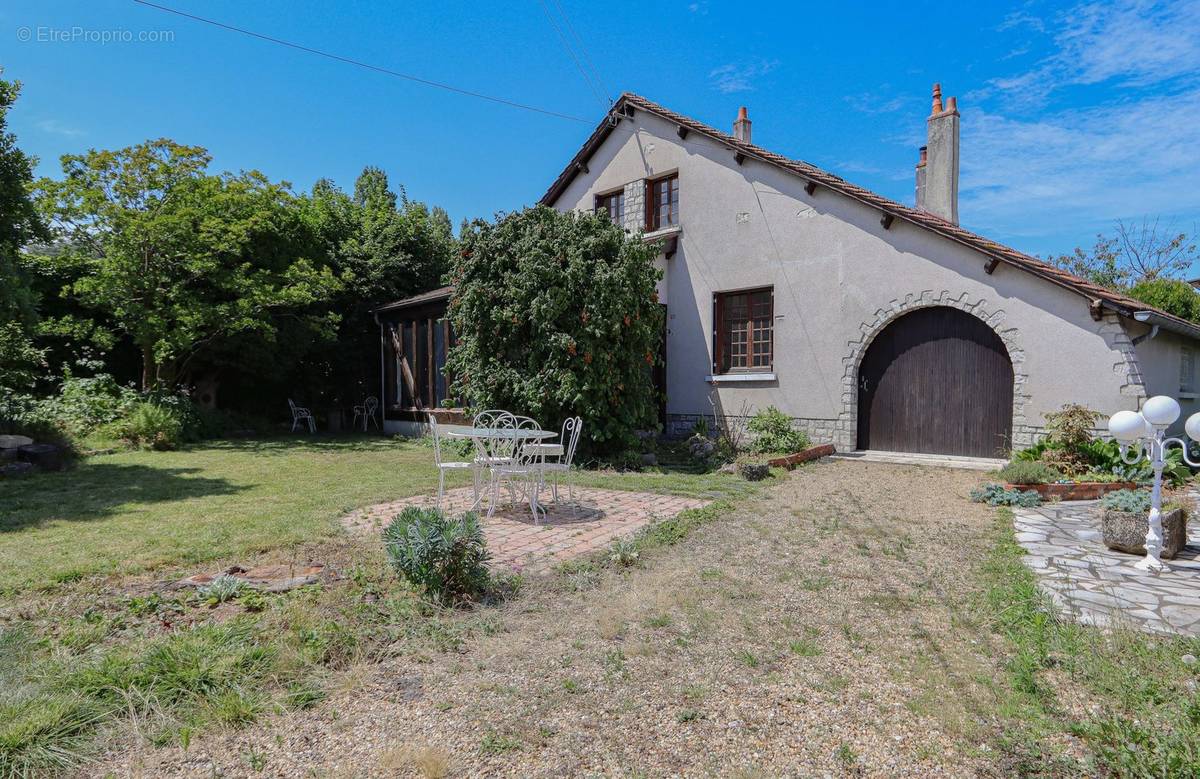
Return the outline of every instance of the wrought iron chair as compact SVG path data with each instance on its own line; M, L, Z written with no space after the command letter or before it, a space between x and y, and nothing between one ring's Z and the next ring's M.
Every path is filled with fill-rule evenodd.
M428 414L428 422L434 445L435 462L437 466L439 479L436 507L440 509L444 498L445 490L445 478L447 471L471 470L473 478L473 492L475 500L479 499L481 470L476 462L450 461L443 460L441 435L435 414Z
M498 501L501 482L506 482L510 495L510 499L515 505L518 488L529 504L534 523L539 524L538 492L542 481L541 458L535 451L521 445L522 439L514 433L520 430L540 430L538 423L531 418L510 415L514 436L510 439L512 443L510 461L491 466L491 495L488 517L492 516Z
M563 474L563 480L566 484L568 491L568 498L576 511L578 507L573 491L572 466L575 453L582 430L582 420L579 416L566 419L563 425L560 443L548 446L557 447L557 451L546 451L540 456L557 456L556 460L543 462L541 468L544 478L546 474L552 475L552 499L557 505L558 499L558 486L559 474Z
M290 397L288 403L293 419L292 432L295 432L298 425L302 422L306 423L310 433L315 433L315 420L311 412L308 408L297 406Z
M357 425L359 417L362 417L362 426L363 432L367 432L368 420L379 430L379 425L376 414L379 404L378 399L374 396L370 396L365 399L363 404L353 406L353 411L354 415L352 423L352 427Z

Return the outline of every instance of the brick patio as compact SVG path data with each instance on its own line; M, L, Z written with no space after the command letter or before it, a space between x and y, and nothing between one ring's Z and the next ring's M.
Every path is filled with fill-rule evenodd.
M553 565L606 548L617 539L630 536L651 522L672 517L686 509L703 507L711 501L659 494L577 487L576 495L580 503L577 515L566 502L565 487L559 495L565 500L560 506L548 505L548 513L535 526L526 503L498 507L492 518L486 518L486 506L480 513L493 564L507 566L527 572L549 569ZM341 522L353 533L378 533L391 518L407 506L434 506L435 495L423 495L368 507L349 514ZM453 513L468 510L473 500L471 487L449 490L442 508Z

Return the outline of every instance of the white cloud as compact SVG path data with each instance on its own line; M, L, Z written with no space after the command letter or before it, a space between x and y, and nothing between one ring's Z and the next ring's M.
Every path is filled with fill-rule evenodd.
M1001 25L1052 34L1051 52L1025 70L991 80L987 88L969 93L963 101L960 213L966 226L1018 243L1022 237L1045 242L1067 234L1086 241L1095 231L1108 229L1115 220L1161 215L1191 221L1200 211L1200 156L1194 153L1200 146L1200 4L1192 0L1122 0L1104 3L1087 0L1047 20L1043 26L1024 10Z
M1200 158L1193 151L1200 146L1200 88L1182 93L1040 115L1028 120L1015 119L982 111L964 110L960 212L965 223L981 231L997 231L1016 236L1051 236L1073 228L1087 234L1116 220L1159 215L1200 214Z
M84 134L82 130L68 125L60 120L56 119L44 119L36 122L36 127L40 130L47 133L71 137L79 136Z
M715 68L709 73L710 83L717 91L728 94L745 91L751 91L755 88L754 81L776 69L780 63L776 60L771 61L761 60L754 63L731 63Z
M987 88L969 94L973 98L982 99L997 95L1008 98L1016 106L1045 105L1052 92L1068 87L1112 82L1115 87L1144 87L1171 81L1197 82L1200 71L1200 4L1192 0L1120 0L1116 2L1085 2L1058 14L1049 26L1022 12L1018 22L1004 22L1000 30L1022 23L1037 29L1054 29L1053 51L1027 71L990 80Z
M887 92L886 85L882 94L875 92L866 92L855 95L847 95L842 99L855 110L868 114L879 114L895 112L905 107L914 105L918 102L909 95L897 95L885 96Z

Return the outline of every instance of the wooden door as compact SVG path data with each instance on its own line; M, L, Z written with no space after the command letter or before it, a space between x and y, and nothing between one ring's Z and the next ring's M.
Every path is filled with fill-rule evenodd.
M859 368L858 445L860 449L1000 458L1008 450L1011 437L1013 392L1013 368L1002 340L978 318L953 308L930 307L901 316L885 328L870 345Z

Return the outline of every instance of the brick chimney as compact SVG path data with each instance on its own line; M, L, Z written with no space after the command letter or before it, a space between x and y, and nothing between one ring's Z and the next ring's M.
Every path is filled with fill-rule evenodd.
M747 143L751 143L751 122L748 118L747 108L743 105L739 110L738 116L733 126L733 134L737 139Z
M933 84L931 115L927 118L927 145L921 148L921 156L916 169L917 207L958 225L958 189L960 146L960 115L957 108L956 97L949 97L943 107L940 84Z

